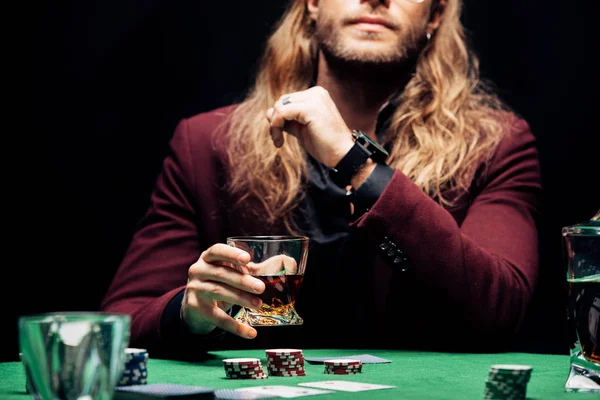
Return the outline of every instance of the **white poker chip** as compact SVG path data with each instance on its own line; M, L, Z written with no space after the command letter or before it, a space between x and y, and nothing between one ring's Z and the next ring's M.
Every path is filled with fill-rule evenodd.
M300 349L269 349L264 351L269 355L273 356L274 355L280 356L282 355L287 356L294 355L298 355L302 354L302 350Z

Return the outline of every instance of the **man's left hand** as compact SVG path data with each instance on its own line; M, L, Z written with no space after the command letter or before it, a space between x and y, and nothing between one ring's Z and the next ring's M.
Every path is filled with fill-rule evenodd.
M314 158L330 168L334 167L350 149L354 143L350 130L346 124L329 94L323 87L316 86L306 90L283 95L267 112L266 116L270 124L270 134L276 147L282 147L284 142L284 131L297 138L308 153Z

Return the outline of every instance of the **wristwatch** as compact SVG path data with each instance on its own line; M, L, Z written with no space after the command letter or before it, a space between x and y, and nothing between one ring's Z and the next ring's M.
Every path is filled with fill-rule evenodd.
M369 158L378 163L384 163L389 153L381 146L374 141L360 130L353 130L352 135L355 141L354 145L342 159L338 163L335 167L330 169L329 173L330 177L335 184L343 188L349 185L353 177L360 168L366 163Z

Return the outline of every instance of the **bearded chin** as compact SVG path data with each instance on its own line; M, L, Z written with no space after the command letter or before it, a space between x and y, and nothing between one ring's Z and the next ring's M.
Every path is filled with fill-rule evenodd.
M414 32L408 32L398 42L396 46L385 49L358 49L354 46L347 44L339 33L326 26L321 30L317 30L315 37L323 54L331 66L342 67L358 67L370 69L384 69L402 67L414 62L423 44L418 38L421 36ZM364 32L364 40L375 40L377 35L375 32Z

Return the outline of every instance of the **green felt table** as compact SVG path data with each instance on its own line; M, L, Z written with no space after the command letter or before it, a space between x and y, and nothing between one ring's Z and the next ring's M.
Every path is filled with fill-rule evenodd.
M482 399L489 368L493 364L525 364L533 367L532 377L527 387L527 399L600 399L599 394L581 393L566 393L563 388L569 369L569 357L565 355L532 354L526 353L470 354L369 350L319 350L303 349L305 357L330 357L369 354L389 359L394 362L383 364L363 364L362 373L354 375L325 375L323 364L310 364L305 361L306 377L272 377L260 380L234 380L226 378L221 360L226 358L247 357L260 358L266 370L266 356L264 351L256 350L211 352L211 359L200 362L183 362L150 358L148 365L148 383L172 383L204 386L217 389L269 385L288 385L295 386L299 383L336 379L398 386L396 388L356 393L340 392L314 397L322 400L337 399ZM25 392L25 377L22 365L18 362L0 363L0 400L31 398Z

